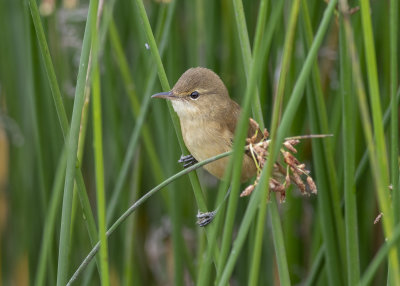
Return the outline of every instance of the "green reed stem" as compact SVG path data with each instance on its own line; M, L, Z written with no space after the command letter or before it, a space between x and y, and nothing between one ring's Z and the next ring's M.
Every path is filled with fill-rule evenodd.
M328 27L337 1L330 1L328 6L324 13L323 17L314 41L306 60L301 71L292 94L291 98L285 111L277 134L277 139L279 144L283 141L285 133L293 120L294 115L303 94L305 84L317 55L318 50L321 45L323 38ZM272 169L268 169L268 164L266 169L264 168L261 175L260 181L253 193L245 213L231 252L229 256L219 284L224 286L227 282L232 272L250 226L253 220L257 207L264 196L262 196L260 185L265 185L268 180L267 171L271 173ZM270 160L274 161L277 155L278 147L274 154L271 148Z
M345 225L342 215L342 204L341 199L342 195L339 188L339 183L337 172L337 167L335 162L334 153L333 140L326 140L321 146L325 160L324 167L320 166L318 169L322 168L328 171L322 174L327 177L327 185L321 187L326 190L329 190L328 201L325 203L331 205L335 234L334 240L337 240L338 249L333 250L339 254L340 261L346 261ZM312 78L315 100L315 108L317 116L316 118L319 128L313 132L324 134L334 133L335 131L330 128L329 124L326 100L324 94L320 76L321 72L317 63L315 63L312 72ZM313 40L313 34L310 16L309 15L307 2L303 1L303 10L305 29L305 37L308 47L310 47ZM342 263L342 272L346 273L346 263ZM328 210L324 208L323 210Z
M398 107L396 93L398 86L398 28L399 6L398 1L392 0L390 2L390 77L391 114L391 150L390 154L391 174L391 180L393 199L393 209L396 210L400 210L400 191L398 179L399 175L398 161L399 153L399 149L398 112ZM400 223L400 211L395 211L394 213L395 223ZM400 249L400 244L397 248Z
M165 72L157 46L145 9L142 0L135 0L136 4L138 8L140 16L142 20L143 26L153 58L156 64L159 78L163 90L168 91L171 89ZM182 264L180 259L182 248L180 244L181 235L178 231L180 230L175 223L174 228L174 233L173 237L175 258L175 269L174 267L176 283L183 284L183 276L181 273ZM181 135L179 120L177 114L173 111L171 103L167 102L168 109L170 114L182 153L187 155L187 150L184 144L182 134ZM192 186L196 196L197 197L202 195L201 187L196 174L192 172L189 176ZM177 207L173 206L171 208L171 214L176 223L180 222L177 212ZM171 204L175 204L174 199Z
M351 61L349 56L342 17L340 17L340 47L341 87L343 110L343 135L344 185L345 209L346 235L347 259L347 277L348 285L355 285L359 282L360 276L359 243L358 238L357 206L355 186L355 141L354 137L355 129L355 99L352 90Z
M40 48L44 61L49 82L61 127L66 142L73 139L68 137L69 127L67 116L63 104L60 91L49 51L40 18L39 12L35 1L29 0L29 4ZM75 172L75 166L70 166L70 172L76 173L77 186L79 186L78 191L81 201L82 207L86 218L87 227L92 244L95 242L97 236L97 232L93 216L80 169L78 164ZM76 94L81 96L81 101L83 101L86 76L90 46L90 30L85 31L84 44L82 54L77 87ZM65 197L71 201L72 195L67 193L63 193L68 197ZM79 130L79 122L76 122L75 133ZM79 120L78 116L79 111L75 113L76 121ZM88 21L93 13L91 9L88 16ZM67 249L64 249L63 254L68 253ZM64 223L64 231L67 226ZM73 182L68 184L73 186ZM82 102L79 102L81 106Z
M57 283L58 286L65 285L68 275L69 258L68 257L70 246L70 227L71 217L72 193L77 163L76 159L77 153L79 128L80 126L82 108L84 101L84 95L90 50L91 36L91 31L90 24L92 17L96 17L98 7L90 1L88 19L86 25L83 43L75 96L74 105L71 123L71 127L67 144L67 163L66 176L64 190L61 224L59 253Z
M251 66L252 56L249 37L246 22L243 6L242 0L232 0L233 4L235 16L236 23L238 31L239 40L240 40L242 56L243 60L245 73L248 80L249 73ZM265 129L264 128L264 122L262 112L261 104L258 91L256 88L256 95L253 101L252 107L253 111L253 116L260 126L261 130ZM264 30L264 23L259 23L262 25L256 25L261 29L259 33L262 35ZM254 47L261 44L254 41ZM267 10L268 3L265 3L265 10ZM261 10L260 10L258 18L262 17L261 16ZM261 20L265 22L265 17ZM261 9L261 3L260 6Z
M48 261L49 255L52 248L53 238L56 222L57 216L59 209L61 201L62 195L62 190L64 179L64 174L66 166L66 148L64 148L61 154L54 179L51 193L52 195L49 204L48 210L45 221L44 226L43 235L38 262L38 263L34 285L38 286L45 285L46 264Z
M112 45L116 53L117 61L120 67L121 73L124 79L126 91L131 99L134 114L136 118L136 124L129 141L126 153L122 166L112 193L113 194L108 207L108 216L107 221L110 222L115 210L125 180L127 176L131 160L138 142L141 131L143 136L145 150L146 150L150 160L154 175L158 181L162 181L164 174L160 165L160 161L157 156L153 142L145 123L146 116L148 112L151 97L149 96L154 87L156 76L156 70L152 69L145 87L143 100L138 110L133 106L137 105L134 101L138 102L136 93L134 89L133 77L131 73L125 56L123 53L121 45L114 21L110 21L110 37ZM166 21L160 28L157 34L162 35L160 42L160 55L164 53L170 30L171 22L175 11L176 1L173 1L169 7ZM205 210L206 206L204 199L201 195L198 201L200 209ZM144 130L140 131L143 125Z
M278 114L282 107L286 80L290 66L293 50L293 46L300 5L300 1L294 1L291 10L287 32L284 45L281 71L278 86L277 94L275 98L272 126L271 127L271 138L274 138L275 131L278 125ZM271 199L270 207L270 211L272 226L272 233L280 282L284 285L289 285L291 284L285 248L282 228L276 200L274 194ZM249 278L249 285L257 285L259 268L262 249L262 239L266 217L267 205L261 200L259 208L253 254L252 266ZM264 189L262 197L266 197L269 183L269 179L267 179L261 188ZM270 170L267 170L267 178L271 178L272 172L272 163L267 163L271 165Z
M391 239L386 241L381 247L380 249L375 256L373 260L372 260L363 274L359 284L357 285L367 286L368 284L369 286L372 281L376 272L381 264L386 260L391 249L393 249L400 240L400 224L398 224L395 228Z
M103 147L101 99L100 74L98 56L98 34L96 24L96 19L94 16L91 20L92 40L92 60L93 64L92 93L93 102L92 103L93 110L92 111L93 119L94 141L94 158L95 168L96 186L97 210L99 231L100 251L100 272L101 284L104 286L110 285L108 265L108 245L106 235L106 211L104 179L104 170ZM98 0L94 0L93 5L98 7Z
M325 250L323 244L318 251L318 252L315 258L314 259L314 263L313 263L306 281L305 281L304 285L307 286L316 285L317 280L322 269L325 256Z
M390 205L388 185L389 185L389 171L388 167L386 146L383 128L381 105L376 62L375 47L373 37L370 8L369 1L361 0L361 15L364 44L366 53L367 71L369 87L369 93L375 137L374 138L374 145L368 144L371 150L371 155L376 158L370 158L377 187L377 193L381 210L385 215L385 219L383 222L384 231L387 238L391 238L393 234L394 220L394 216ZM392 273L391 274L396 285L400 285L400 271L398 249L394 247L389 254L389 267Z
M233 146L234 153L229 163L233 165L232 170L231 192L229 198L228 206L226 215L221 247L221 253L218 262L217 280L219 284L225 284L224 277L219 275L223 274L222 269L226 264L225 262L228 256L229 251L231 247L232 236L236 213L238 204L240 188L240 181L242 166L242 161L244 155L242 151L244 146L248 128L250 111L251 105L256 94L256 82L260 68L260 64L253 64L254 60L253 59L248 79L245 95L243 99L241 113L236 128ZM253 57L262 62L262 58L257 55ZM219 276L222 280L218 280Z

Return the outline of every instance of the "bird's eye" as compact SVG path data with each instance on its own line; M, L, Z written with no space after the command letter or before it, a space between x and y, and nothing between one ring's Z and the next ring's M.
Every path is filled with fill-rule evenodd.
M199 93L196 91L192 92L190 95L191 99L197 99L199 97Z

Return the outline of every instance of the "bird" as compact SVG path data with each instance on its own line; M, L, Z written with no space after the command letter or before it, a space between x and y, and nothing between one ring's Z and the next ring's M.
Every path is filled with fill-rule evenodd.
M171 101L173 108L179 117L182 135L185 144L191 155L186 156L182 156L180 162L186 163L186 166L197 161L201 161L225 152L232 150L235 131L241 111L241 107L235 101L230 98L227 88L219 76L210 69L202 67L193 67L184 72L170 91L154 94L151 98L163 98ZM243 157L240 181L244 182L256 175L257 169L255 162L250 153L247 152ZM218 179L222 179L229 161L229 157L224 157L202 167ZM257 133L257 142L261 140L262 136L261 132L256 132L258 127L249 123L248 138Z

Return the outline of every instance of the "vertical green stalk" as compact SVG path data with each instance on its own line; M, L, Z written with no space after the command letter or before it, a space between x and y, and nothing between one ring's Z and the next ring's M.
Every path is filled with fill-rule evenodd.
M38 8L35 1L29 0L29 5L39 44L43 59L45 64L46 72L48 77L51 90L57 113L61 127L65 142L68 140L69 126L60 91L47 44L43 28L40 19ZM88 198L81 171L78 165L76 171L76 183L78 187L78 193L80 198L83 211L86 218L87 227L92 246L97 241L97 232L95 222ZM89 53L89 51L82 50L85 52Z
M389 172L387 158L387 154L383 127L380 97L380 92L378 82L375 47L372 29L370 4L368 0L361 0L361 13L362 27L366 57L368 81L369 85L369 94L375 137L374 143L376 147L374 156L376 156L375 176L377 185L377 190L380 207L385 216L385 220L383 220L383 226L386 237L390 239L392 237L394 224L394 216L390 206L389 193L388 187L389 183ZM400 285L400 271L398 249L394 247L389 254L389 267L392 273L393 281Z
M53 95L53 98L64 137L65 135L65 138L69 131L67 115L63 106L62 98L53 66L46 40L43 28L41 23L39 11L36 2L32 0L27 0L31 11L32 17L41 51L46 68L47 75L50 83L50 87Z
M305 286L309 286L316 285L317 280L324 264L325 250L324 244L323 246L322 244L317 254L314 259L314 261L308 275L307 279L304 284Z
M399 174L398 163L398 159L399 155L398 150L399 145L398 140L399 133L398 132L398 108L396 96L397 91L398 79L398 27L399 7L398 0L391 0L390 3L390 84L391 106L391 150L390 154L391 174L391 180L393 199L393 209L396 210L400 210L400 191L398 181ZM395 223L400 222L400 211L395 211Z
M106 234L106 220L104 174L102 126L101 98L100 83L100 76L98 58L98 34L96 24L97 17L91 18L92 42L92 62L93 67L92 90L92 97L93 99L92 106L94 141L94 156L96 185L97 208L100 246L100 276L102 285L109 285L110 283L109 279L108 260L108 250ZM98 0L92 0L92 5L98 6Z
M358 56L355 49L354 36L352 28L347 14L343 14L343 18L347 41L352 60L352 67L358 98L364 132L368 148L370 164L378 197L381 210L385 215L385 220L383 220L385 236L391 240L393 227L393 214L390 209L387 195L385 194L388 184L388 172L381 168L386 158L382 156L383 151L380 144L374 144L365 91L362 80ZM365 39L366 45L366 49L369 49L368 43L372 45L372 33L369 16L369 3L363 3L362 10L365 9L362 15L364 32L369 40ZM398 258L396 248L389 252L389 258L391 271L395 283L400 285ZM372 110L376 123L383 125L380 116L380 110L371 103ZM370 84L376 92L377 80L373 75L376 71L373 67L369 67L369 75L374 82ZM341 1L343 11L348 11L347 0ZM377 94L371 94L371 101L378 101L378 108L380 105L379 98L375 98ZM378 126L374 137L382 136L379 131L383 128ZM374 57L374 52L368 51L368 57ZM368 62L375 63L375 59L369 59ZM385 138L379 138L374 141L381 141ZM380 162L378 164L378 157Z
M169 91L170 87L163 65L152 30L148 19L147 14L142 1L140 0L135 0L141 17L148 42L154 60L156 64L159 77L162 88L165 91ZM181 245L179 245L181 237L180 238L179 228L174 228L174 238L175 270L175 280L179 282L179 283L183 283L183 278L181 274L181 269L183 266L180 259L180 254L182 250ZM177 114L173 110L171 103L168 100L167 104L172 121L174 126L175 132L177 136L179 144L183 154L187 154L187 150L183 142L183 138L181 133L180 128L179 120ZM189 176L193 189L197 198L202 196L200 184L197 176L194 172L189 174ZM176 207L172 206L172 215L175 215L175 208ZM180 222L177 219L176 222Z
M170 86L165 72L153 33L142 1L140 0L135 0L143 23L145 32L149 43L148 43L153 57L156 64L160 82L163 90L168 91L170 90ZM182 134L181 135L179 120L177 114L173 111L171 103L167 102L168 107L170 114L178 140L181 149L183 154L188 154L187 150L184 144ZM190 173L189 177L195 193L196 197L201 197L202 195L200 184L196 173Z
M390 156L391 173L392 199L393 197L392 209L395 210L394 215L394 220L395 226L400 220L400 198L400 193L398 177L399 177L398 154L399 141L398 122L398 106L396 102L397 77L398 73L398 49L397 51L398 43L397 21L399 8L398 1L392 0L390 3L390 71L390 85L391 107L391 135L390 139L391 145L390 144L391 149ZM398 244L398 256L400 259L400 244Z
M298 106L302 98L302 93L305 88L306 82L310 73L315 60L317 56L318 50L322 44L323 38L330 22L337 0L332 0L334 1L330 1L327 7L324 12L322 19L315 37L299 76L294 87L289 101L285 111L282 118L279 128L278 137L278 143L282 143L285 137L285 133L292 122L295 114L295 110Z
M318 140L313 141L312 148L314 167L318 184L319 194L318 199L319 207L319 213L321 217L321 228L322 234L325 244L325 251L327 266L328 280L331 285L337 285L344 282L339 279L345 277L347 272L345 260L346 260L345 228L342 216L341 201L338 185L338 181L333 153L332 140L327 139L322 141ZM332 133L331 128L329 128L327 110L321 81L320 70L317 63L314 63L312 70L312 80L307 93L307 104L310 111L308 115L312 133L317 134L327 134ZM313 34L307 1L302 1L304 41L307 48L311 47L313 40ZM344 261L341 265L338 261Z
M85 97L82 112L81 122L80 126L78 143L77 158L78 162L81 162L83 159L86 135L89 110L90 94L90 89L88 85L85 89ZM71 237L75 236L74 235L74 230L76 214L78 213L78 197L80 197L80 190L83 189L86 195L86 190L85 189L77 186L83 184L82 181L79 185L77 182L82 175L80 171L77 168L75 176L75 182L73 190L72 212L71 215ZM92 245L99 239L97 233L95 237L90 237ZM99 270L100 272L100 267L98 263L98 258L96 261ZM90 71L88 69L87 75L87 79L88 79ZM82 202L81 205L85 205Z
M299 76L286 109L283 115L282 120L277 135L276 139L280 145L281 144L290 125L292 122L296 110L302 97L306 81L310 73L313 64L316 58L319 47L320 47L328 27L336 5L337 1L334 0L329 2L328 6L325 11L320 25L314 41ZM257 207L257 206L264 197L260 186L266 186L270 175L272 171L272 164L268 163L264 169L261 176L260 181L256 188L253 192L252 197L244 215L239 231L221 277L218 285L225 285L227 282L233 270L234 266L244 242L247 232L254 217ZM273 145L270 145L270 160L267 162L273 162L277 156L278 148L272 149ZM260 60L258 56L256 60ZM274 139L271 135L271 139L274 140ZM276 125L277 119L276 118L275 123Z
M78 142L78 137L81 118L81 114L84 101L84 95L90 50L91 36L91 31L90 24L92 17L96 17L98 8L91 0L89 7L89 12L85 30L80 63L79 67L77 83L70 132L67 141L67 164L62 211L60 237L59 254L58 262L57 283L58 286L65 285L67 281L69 264L69 260L68 256L70 247L70 227L71 217L72 195L77 159L76 161Z
M144 121L146 117L150 101L149 95L155 83L156 71L152 70L147 80L143 94L145 95L141 103L137 98L137 94L134 86L133 76L129 68L128 62L124 53L118 33L113 18L110 22L109 32L111 44L113 50L124 82L124 86L132 104L132 110L136 120L135 127L130 140L117 182L112 193L112 198L109 204L108 211L109 222L114 212L126 175L134 153L135 147L140 135L140 133L135 130L141 131L144 146L150 160L154 175L157 181L162 181L164 176L162 169L160 166L160 161L156 153L156 149L147 124ZM166 23L162 26L161 30L164 31L162 41L165 42L165 35L169 35L169 28L174 9L174 6L170 6L168 12ZM170 4L174 5L175 2Z
M270 207L270 214L272 226L273 234L273 238L276 260L278 268L279 280L282 285L291 285L289 270L285 246L284 242L285 240L280 219L276 198L273 193L271 200ZM262 213L260 209L257 228L261 228L261 215ZM261 249L261 240L260 238L258 243ZM266 215L266 211L265 209L264 214L264 218ZM265 218L263 222L265 223ZM258 285L254 283L253 285Z
M321 185L318 187L323 188L329 192L327 196L327 204L331 205L332 210L330 215L333 219L335 235L334 240L337 241L338 249L335 248L334 252L338 253L341 261L346 261L345 228L344 221L342 215L342 208L341 195L339 188L337 169L334 156L333 140L327 139L321 145L319 141L315 145L320 145L323 152L321 155L324 159L323 165L318 168L318 172L325 168L328 172L320 173L327 177L326 179L327 185ZM317 63L313 64L312 79L312 85L314 90L315 102L315 106L314 110L316 111L316 119L319 127L314 131L315 133L326 134L336 133L329 124L327 106L321 81L321 72ZM304 18L305 34L305 39L307 47L310 47L313 40L313 33L307 1L303 1L302 8ZM346 272L346 263L342 263L342 271ZM329 209L323 208L324 213Z
M249 37L246 22L243 6L242 0L233 0L233 4L235 16L238 32L239 40L240 40L242 56L243 60L245 73L248 79L252 57ZM253 114L254 117L259 124L261 129L263 129L264 125L261 106L258 90L256 89L257 94L254 99L252 104ZM262 22L260 33L263 34L264 26ZM267 3L265 3L265 8L267 11ZM254 43L253 50L256 45L258 43ZM260 9L259 18L261 15L261 11ZM261 3L260 6L261 9Z
M122 76L124 80L126 90L131 99L134 114L136 118L136 122L135 127L130 138L122 166L112 192L112 196L107 208L107 220L108 224L113 216L123 187L136 146L139 139L140 132L142 129L145 150L148 152L148 156L150 160L154 175L157 180L161 182L164 176L159 160L157 157L154 145L151 137L146 127L145 121L151 98L148 96L152 90L156 79L156 70L152 69L145 85L144 92L145 96L139 106L140 110L135 110L134 105L137 105L133 102L137 94L132 87L133 85L132 75L129 69L127 60L123 52L117 31L113 19L110 23L110 38L112 47L116 54L117 62L120 68ZM169 39L171 22L175 11L176 1L173 1L170 5L169 3L167 18L164 24L157 27L161 28L156 32L156 35L162 35L160 41L160 54L162 55L165 50L166 44ZM201 193L196 197L200 210L206 211L206 206L204 198ZM167 201L167 207L169 205Z
M361 15L365 49L366 53L365 53L367 65L367 71L371 105L372 109L372 114L374 129L376 134L375 139L378 155L382 155L381 159L378 163L382 171L383 180L388 183L388 170L386 152L385 139L383 130L380 98L380 94L377 71L375 46L373 36L371 17L371 13L369 1L361 0Z
M284 47L284 52L282 60L282 66L279 80L277 93L274 105L274 112L275 120L278 119L277 115L282 107L286 79L290 66L294 43L294 40L300 5L300 1L294 1L292 5L287 32ZM291 285L286 255L286 252L284 244L283 233L277 206L276 198L272 195L270 207L274 245L279 274L280 283L283 285ZM267 207L264 201L262 199L259 206L259 211L257 221L257 226L254 245L252 264L249 279L249 285L257 285L259 274L259 268L262 250L262 240L266 216ZM271 131L271 136L273 136L272 130L276 130L278 122L273 120L273 123ZM264 189L268 189L268 184L266 184ZM267 178L271 175L267 173ZM263 194L267 194L265 190ZM274 123L276 124L274 129Z
M205 5L204 0L196 0L195 3L195 16L196 22L195 20L196 28L196 43L195 41L196 49L196 65L199 66L206 66L207 62L206 61L206 51L205 53L206 46L205 41L205 8L204 10Z
M134 252L136 252L135 246L137 243L137 237L134 235L138 229L136 225L137 216L133 216L130 220L127 221L125 229L124 245L123 266L123 276L121 285L127 286L136 284L140 285L144 283L139 283L140 279L140 271L138 271L138 263L135 262L134 256ZM142 166L140 158L140 148L138 148L133 159L134 160L132 173L131 185L132 183L131 191L129 195L129 200L126 205L131 204L136 201L139 196L141 180L142 170Z
M46 175L48 174L45 170L43 159L43 142L41 134L39 131L41 129L39 125L38 106L39 108L40 103L38 103L39 98L35 94L39 95L41 92L39 88L40 86L39 71L38 67L34 68L34 66L30 65L32 68L32 73L33 77L31 83L28 84L32 86L32 91L28 97L29 106L32 108L32 123L34 139L34 143L35 153L38 155L36 160L38 173L40 206L41 216L42 214L43 218L47 210L47 197L49 189L46 185ZM36 54L37 46L35 45L31 45L31 54L37 61L32 63L34 65L38 62Z
M318 184L318 206L319 210L318 215L320 216L321 232L325 247L324 253L325 257L328 282L330 286L343 285L342 277L341 266L339 255L340 255L335 232L334 225L333 211L330 202L331 198L329 195L329 185L324 163L325 163L323 152L322 143L317 141L312 144L313 164ZM318 120L315 113L311 112L309 116L310 125L312 133L316 133L320 130L318 124ZM308 91L307 96L308 110L315 110L316 106L315 102Z
M224 250L230 246L230 237L233 224L234 212L236 208L238 194L235 194L235 189L233 185L229 203L227 217L226 221L232 223L225 225L224 234L221 250L220 267L225 266L217 285L226 285L236 260L238 250L235 251L236 246L241 248L246 234L250 225L250 217L255 215L255 209L249 211L252 204L249 204L242 225L241 234L234 243L234 247L226 264L223 256ZM265 54L263 50L256 47L253 60L251 64L250 72L246 90L244 105L237 129L234 142L238 145L238 139L244 138L246 130L245 126L249 107L249 102L252 98L251 95L255 94L255 89L257 76L260 71L260 67L259 63L263 62ZM266 212L266 205L264 200L267 196L269 178L272 172L274 157L270 157L264 171L256 190L257 196L253 192L253 196L261 199L256 203L260 204L260 208L259 217L257 225L256 244L255 249L259 249L261 245L263 229ZM290 284L290 279L288 273L285 253L280 251L284 249L283 241L276 240L276 247L279 272L282 284L286 282ZM270 148L272 154L275 147L274 138L274 133L278 125L278 116L283 96L283 88L275 102L274 109ZM299 1L297 1L292 8L291 21L290 27L292 28L293 22L297 18ZM238 179L241 165L236 163L233 174L233 184L235 183L235 178ZM274 225L276 238L283 232L280 227L280 223ZM259 258L259 253L253 256L253 267ZM282 80L286 76L284 68L281 74ZM289 63L288 56L284 61L283 66ZM294 29L288 28L289 33L294 33ZM290 34L287 39L291 39L295 34ZM274 212L273 215L280 216ZM233 158L235 161L235 152ZM256 268L255 272L259 272ZM285 42L288 44L289 40ZM257 281L250 281L253 283ZM241 147L240 144L237 148ZM243 158L238 156L239 159Z
M257 59L263 59L268 53L272 39L272 36L275 31L279 18L282 14L283 6L284 1L280 1L277 7L275 12L269 20L265 36L261 42L260 45L259 51L263 51L260 56L254 56L258 58ZM218 250L219 249L214 247L216 239L217 232L214 228L219 228L220 223L222 222L223 216L221 215L216 217L214 222L215 226L211 225L209 244L211 245L207 250L206 259L210 260L211 254L214 248ZM199 272L199 279L198 285L208 285L207 281L209 274L209 267L203 263L202 267ZM228 186L228 176L231 172L232 168L232 165L229 165L226 171L226 179L222 180L222 184L220 186L218 196L224 192ZM251 221L247 221L248 225L245 226L241 236L244 239L240 241L239 237L235 240L235 244L239 248L241 247ZM217 274L217 282L221 275L223 270L224 265L218 263ZM256 80L251 84L252 80L250 80L253 76L249 76L249 79L247 86L256 85ZM250 212L254 211L258 208L254 205ZM255 47L258 46L258 41L256 37L255 43ZM219 202L222 197L218 197L217 202ZM255 51L254 55L258 55L259 52ZM255 214L251 212L250 216L252 217ZM232 265L237 261L233 259ZM234 259L237 259L238 252ZM261 21L256 25L260 25ZM251 208L249 203L249 209ZM258 61L262 62L261 60Z
M341 14L340 19L340 76L343 111L343 139L344 185L345 207L346 238L347 256L347 267L348 285L355 285L359 282L360 276L359 246L358 239L357 206L355 184L355 141L354 137L355 131L355 116L354 99L352 89L351 60L348 53L347 44L344 28L343 18Z
M295 33L299 15L300 1L294 1L292 5L289 21L287 33L285 38L284 51L278 87L273 109L274 109L271 127L271 138L276 139L279 121L279 112L283 107L283 101L287 76L290 67L294 44ZM276 199L275 197L271 199L270 213L272 224L273 238L280 282L284 285L291 285L284 243L282 227L280 222ZM256 237L262 236L263 226L265 222L266 210L266 204L261 200L259 208ZM268 159L267 179L272 175L273 162L275 161L277 150L279 150L280 142L275 141L271 143L271 151L272 157ZM258 243L261 248L261 239L259 239ZM264 191L264 198L267 193L268 192ZM268 184L264 187L267 189ZM257 256L256 252L254 255Z
M97 203L100 247L100 259L101 277L102 285L109 285L108 268L108 261L106 231L106 220L104 181L104 166L103 162L102 145L101 103L100 92L100 78L98 66L96 64L93 69L93 83L92 87L93 101L93 119L95 160L95 162Z
M150 48L152 54L156 64L159 77L163 90L170 90L170 86L160 57L155 39L149 22L145 8L141 0L135 0L136 4L139 11L144 28ZM177 221L176 206L172 206L171 211L171 216L174 221L173 238L174 262L174 279L177 284L182 286L183 282L182 272L181 247L178 245L180 241L180 226L176 225ZM180 132L180 127L177 115L173 111L171 103L167 102L168 107L178 139L181 149L183 150L185 149L182 136ZM172 203L176 203L173 200Z
M241 224L239 230L238 234L234 242L233 241L233 246L224 268L219 281L217 281L218 285L223 286L227 284L230 276L233 270L239 255L242 248L251 224L253 223L253 219L257 211L260 200L263 200L262 186L266 186L267 178L267 168L264 168L258 184L252 195Z
M126 92L128 96L131 103L131 107L133 114L137 117L141 107L138 98L134 81L132 75L130 71L129 65L123 50L121 42L114 19L111 17L109 28L109 39L111 44L112 50L115 54L115 58L121 74L123 83L126 88Z
M60 205L62 196L62 188L64 180L64 173L66 166L66 149L64 148L61 154L54 179L51 194L52 194L49 205L45 220L42 240L36 273L34 285L38 286L45 285L46 264L48 261L48 259L53 242L53 237L56 221L56 220Z
M392 239L389 240L385 242L377 253L374 258L369 264L362 277L359 284L357 285L364 286L370 285L372 280L373 280L374 276L382 262L387 259L388 254L391 249L396 246L400 240L400 224L398 224L395 228L394 230ZM398 284L393 284L396 285Z
M357 183L362 177L362 175L368 165L368 149L366 149L359 163L355 173L356 181ZM388 127L391 120L391 116L392 102L387 108L384 114L383 121L385 131ZM395 98L396 102L395 105L398 105L400 100L400 87L397 91L397 94Z
M221 248L221 253L218 260L217 281L219 280L229 252L231 244L232 234L239 195L240 180L239 180L241 172L243 153L242 151L245 143L244 141L247 133L249 112L250 104L253 103L256 91L256 80L261 69L261 65L262 61L258 58L257 61L252 60L246 25L245 22L242 1L234 1L235 14L242 19L237 21L239 35L241 42L243 58L250 61L248 65L245 64L245 71L248 71L248 81L245 96L243 100L243 106L239 120L236 128L233 148L235 151L229 163L233 165L233 170L231 188L231 192L226 216ZM263 5L260 9L259 15L265 15L258 23L258 35L261 37L265 20L267 5ZM262 116L258 116L257 120L262 120ZM263 120L258 123L263 126ZM258 53L262 52L259 48Z
M217 271L219 270L219 265L220 253L218 252L219 248L218 247L217 236L219 232L223 225L224 214L226 208L224 203L219 211L219 215L215 217L211 225L207 226L207 250L202 261L202 263L198 272L198 279L196 285L200 286L204 286L209 285L211 265L213 254L215 258ZM229 181L230 175L232 170L232 166L230 163L225 171L224 178L221 183L219 187L216 201L215 206L216 207L222 204L224 199L225 193L223 192L227 192ZM218 275L217 278L218 281Z
M242 167L241 163L244 155L243 149L245 144L245 140L248 128L248 120L251 104L255 95L255 90L257 74L254 67L250 73L253 73L249 78L243 103L240 117L236 128L233 146L234 153L229 163L232 164L232 175L231 192L229 198L228 208L226 214L221 247L221 254L218 263L218 274L222 273L222 268L225 264L231 246L232 236L235 219L239 197L240 185L240 179ZM258 67L258 65L253 65Z

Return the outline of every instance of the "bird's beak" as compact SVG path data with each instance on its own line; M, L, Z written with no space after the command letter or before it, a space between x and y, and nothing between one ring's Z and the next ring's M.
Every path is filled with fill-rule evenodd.
M172 99L175 97L172 91L168 91L170 92L163 92L155 94L150 97L154 98L157 98Z

